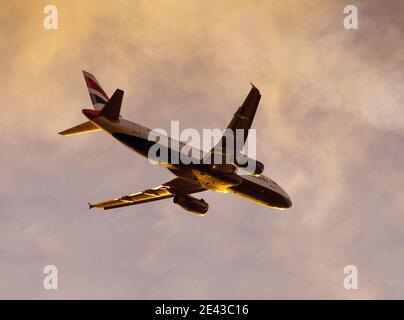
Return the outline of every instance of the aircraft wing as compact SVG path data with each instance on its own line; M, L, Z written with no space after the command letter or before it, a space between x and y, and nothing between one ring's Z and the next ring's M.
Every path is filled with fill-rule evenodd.
M248 95L241 106L237 110L228 126L224 134L217 144L205 157L213 157L214 151L219 152L223 155L230 153L236 154L239 152L241 152L247 139L249 130L251 127L256 111L258 107L261 96L260 91L251 83L252 87ZM238 138L236 132L242 130L244 139L242 145L241 143L237 143L232 138L231 141L233 141L234 149L232 150L226 150L226 133L232 134L234 138Z
M150 202L174 197L177 194L185 195L199 192L207 190L197 182L188 181L180 178L176 178L164 184L157 187L148 189L143 191L134 193L117 198L109 200L95 204L89 204L89 208L103 208L104 210L111 209L128 206Z
M235 130L240 129L244 131L244 143L246 140L248 135L248 131L251 127L261 96L259 90L253 85L248 95L242 105L237 110L227 128L232 130L235 134Z

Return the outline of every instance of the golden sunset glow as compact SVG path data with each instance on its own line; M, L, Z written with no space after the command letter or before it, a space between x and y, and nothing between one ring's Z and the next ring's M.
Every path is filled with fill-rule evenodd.
M404 258L402 247L404 159L403 20L404 3L400 1L351 1L359 9L359 30L346 30L343 25L345 3L338 1L295 0L235 1L51 1L58 9L58 30L46 30L43 26L45 1L5 1L0 5L1 99L1 146L0 298L152 298L189 299L350 298L403 298L402 265ZM203 220L184 213L169 200L111 213L89 211L86 203L120 196L153 187L171 178L170 172L134 155L101 131L65 138L56 133L86 120L80 110L92 107L81 70L93 72L109 96L118 88L125 91L121 112L126 118L149 127L169 129L171 120L179 120L181 128L225 128L251 88L250 81L259 88L262 97L253 125L257 130L257 158L265 164L265 173L283 186L293 200L293 208L280 213L228 195L208 193L202 195L212 208ZM52 294L37 286L44 266L51 263L60 267L64 287ZM347 290L342 286L344 265L355 264L360 271L360 290Z

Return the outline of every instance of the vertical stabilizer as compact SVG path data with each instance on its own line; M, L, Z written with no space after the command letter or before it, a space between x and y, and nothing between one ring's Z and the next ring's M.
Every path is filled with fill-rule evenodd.
M109 99L108 96L102 88L98 81L96 79L94 75L90 73L83 70L83 73L84 77L90 96L92 102L95 110L100 110L104 108L107 103Z

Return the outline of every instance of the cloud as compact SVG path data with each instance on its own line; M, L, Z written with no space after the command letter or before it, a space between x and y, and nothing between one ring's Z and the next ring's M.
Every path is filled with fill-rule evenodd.
M401 1L374 2L354 1L359 9L359 30L348 31L343 28L343 8L340 2L292 1L206 1L202 2L164 1L109 2L105 1L54 1L59 10L59 30L47 31L42 28L44 2L9 2L0 8L0 49L3 55L2 90L1 144L4 151L0 161L1 169L0 296L10 298L378 298L402 298L401 264L404 260L401 248L403 157L402 69L403 65ZM263 96L254 124L258 138L258 157L266 164L266 173L282 185L291 196L294 204L291 210L280 213L228 195L209 193L203 196L211 205L206 218L198 219L168 201L127 208L111 213L88 211L85 201L101 200L157 185L172 178L170 173L133 154L102 133L63 138L55 133L83 120L80 109L90 103L81 75L82 68L94 72L108 93L118 87L125 90L123 116L148 126L169 129L169 120L180 120L181 128L223 128L249 90L250 81L259 87ZM42 289L42 270L47 263L59 266L60 288L55 294ZM348 291L343 288L343 269L348 263L359 267L359 291Z

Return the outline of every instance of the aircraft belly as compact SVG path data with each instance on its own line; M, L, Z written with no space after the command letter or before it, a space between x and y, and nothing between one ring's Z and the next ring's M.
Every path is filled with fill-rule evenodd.
M151 146L155 144L155 142L136 136L123 133L119 132L113 132L112 135L114 137L121 142L133 150L145 157L148 157L149 150Z
M185 167L188 165L179 163L178 162L179 159L181 163L181 158L178 152L160 143L157 148L150 153L149 152L150 148L156 144L156 142L148 140L147 138L141 135L131 134L126 133L117 131L118 132L112 132L111 135L131 149L145 157L149 158L150 160L154 160L163 165L169 168ZM152 157L154 154L155 158Z
M250 181L244 179L240 185L231 187L230 186L229 191L237 195L264 206L266 206L280 209L287 208L288 206L285 199L282 195L275 191L271 189Z
M225 192L225 193L229 192L228 188L239 184L243 181L239 176L234 173L230 174L228 173L224 173L209 169L210 168L201 169L197 167L193 167L192 171L194 175L198 180L203 187L216 191L221 192Z

